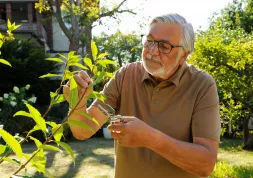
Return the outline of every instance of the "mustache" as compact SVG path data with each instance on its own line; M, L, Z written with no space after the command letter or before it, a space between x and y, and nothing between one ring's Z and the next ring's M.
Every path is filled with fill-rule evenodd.
M155 57L150 54L146 54L146 59L159 63L161 63L160 59Z

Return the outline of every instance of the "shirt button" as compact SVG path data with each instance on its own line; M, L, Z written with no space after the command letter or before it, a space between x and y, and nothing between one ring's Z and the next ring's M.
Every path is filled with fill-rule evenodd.
M157 104L158 102L158 100L154 100L154 103Z
M160 88L157 88L156 92L157 91L158 92Z

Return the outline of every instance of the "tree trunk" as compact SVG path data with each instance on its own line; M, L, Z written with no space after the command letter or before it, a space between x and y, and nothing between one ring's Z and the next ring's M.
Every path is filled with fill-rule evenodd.
M92 25L87 25L85 29L86 29L85 34L86 32L87 41L85 47L86 45L86 52L88 56L88 57L92 59L93 62L94 59L92 57L91 42L92 38Z
M253 135L251 135L246 143L244 144L243 149L246 150L253 150Z
M122 66L122 60L120 54L118 54L118 62L120 66L121 68Z
M248 118L244 118L243 123L243 128L244 140L244 144L246 144L246 142L247 142L249 138L249 134L248 123L249 119Z

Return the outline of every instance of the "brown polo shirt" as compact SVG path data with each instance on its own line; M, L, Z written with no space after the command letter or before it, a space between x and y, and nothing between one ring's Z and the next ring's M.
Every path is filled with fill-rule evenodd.
M193 137L201 137L219 141L220 135L219 101L216 86L214 79L206 73L197 69L193 66L186 63L179 68L174 75L167 80L157 84L153 78L145 71L141 62L136 62L123 67L116 73L115 78L110 80L105 86L102 92L108 97L106 103L115 108L118 114L126 116L134 116L142 120L151 126L176 139L187 142L192 142ZM190 174L183 170L153 151L147 148L131 148L121 146L115 142L115 178L197 178L198 176ZM94 104L98 104L98 100Z

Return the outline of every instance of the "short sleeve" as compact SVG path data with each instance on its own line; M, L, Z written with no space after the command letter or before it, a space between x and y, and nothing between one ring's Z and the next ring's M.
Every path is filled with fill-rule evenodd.
M117 111L119 105L120 99L121 91L124 75L125 75L126 67L121 67L116 73L114 77L115 78L112 78L105 84L103 89L100 93L104 94L107 98L105 102L105 104L108 104ZM96 99L93 103L92 105L97 106L98 104L102 104L103 105L102 101Z
M199 93L192 117L192 133L193 137L199 137L211 139L218 141L220 140L221 125L220 121L219 106L219 101L216 84L215 85L215 82L206 87Z

